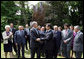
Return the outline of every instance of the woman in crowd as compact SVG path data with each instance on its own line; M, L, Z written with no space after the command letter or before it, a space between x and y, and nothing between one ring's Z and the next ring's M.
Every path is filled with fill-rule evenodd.
M13 35L12 37L12 32L10 32L10 26L8 25L5 26L6 32L5 30L2 34L3 38L4 50L5 54L5 58L7 58L7 55L9 51L10 53L10 59L12 56L12 41Z

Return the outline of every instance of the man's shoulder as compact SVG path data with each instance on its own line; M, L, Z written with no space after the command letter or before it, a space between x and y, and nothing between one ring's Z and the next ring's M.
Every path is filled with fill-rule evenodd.
M19 32L19 31L18 29L15 33Z
M83 35L83 33L81 32L78 34Z
M36 29L32 28L29 30L32 31Z
M54 32L54 30L51 31Z

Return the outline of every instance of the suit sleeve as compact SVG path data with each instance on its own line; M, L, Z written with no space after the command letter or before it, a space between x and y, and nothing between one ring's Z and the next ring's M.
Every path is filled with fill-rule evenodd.
M69 38L65 40L68 42L73 39L73 32L71 32L68 37Z
M27 35L26 29L24 29L25 35Z
M14 42L16 43L17 36L17 32L15 32L14 37Z
M46 37L42 38L39 39L43 40L48 40L52 39L53 35L53 32L50 32Z
M80 38L82 43L83 43L83 33L79 35L81 36L78 38Z
M30 30L30 35L32 39L36 40L37 38L35 35L34 31L32 30Z

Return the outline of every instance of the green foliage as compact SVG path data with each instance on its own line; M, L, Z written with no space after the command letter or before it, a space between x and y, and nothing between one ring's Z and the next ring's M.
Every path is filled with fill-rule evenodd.
M8 24L7 21L7 17L1 17L1 31L3 32L5 29L5 25Z
M44 3L43 4L45 11L44 9L45 15L43 20L44 20L43 22L41 19L38 20L42 22L40 23L43 23L44 26L44 21L46 22L45 23L49 22L53 25L56 25L61 26L65 23L68 23L74 25L80 25L81 27L82 28L83 28L82 23L83 25L83 2L81 1L47 1ZM11 22L14 23L15 27L17 27L19 25L25 25L27 22L29 24L32 19L33 10L31 8L30 10L28 4L26 4L24 3L29 1L1 1L1 31L5 30L4 29L4 27L6 24L10 24ZM21 15L16 15L16 12L20 10L21 11ZM71 6L71 8L69 11L69 6ZM16 4L20 5L21 6L16 6ZM35 5L39 7L39 2L38 5ZM24 7L27 6L27 8ZM69 13L70 11L71 15ZM73 8L73 12L72 10ZM76 10L78 11L75 11Z
M28 25L31 20L32 16L30 10L27 8L28 9L20 7L15 4L16 3L20 5L20 0L19 2L17 1L1 1L1 22L2 28L1 26L1 31L4 31L4 26L11 23L11 22L14 23L15 27L17 28L18 25L24 25L22 24L26 25L25 24L24 20L26 20L27 24L28 22ZM16 12L20 10L22 11L23 9L24 15L20 14L22 15L16 15ZM25 14L25 19L23 18L24 16ZM23 3L25 2L27 1L23 1ZM24 5L25 7L25 4ZM24 13L24 11L25 11L25 12ZM5 18L4 19L4 17L5 17ZM3 26L3 24L4 24L4 25Z
M15 4L13 1L1 1L1 26L2 24L1 31L5 30L4 29L4 26L11 23L11 22L15 24L16 23L16 19L18 19L15 14L16 14L17 10L19 9Z
M46 16L45 17L46 17L46 20L45 20L46 22L50 22L52 25L58 25L58 26L62 26L64 23L68 23L73 25L80 25L82 27L82 24L83 24L83 2L82 1L49 1L47 3L50 4L50 7L48 7L46 8L47 10L46 10ZM71 6L71 9L69 10L69 6ZM73 11L72 11L73 8ZM69 13L69 12L71 12ZM70 14L71 13L71 15ZM50 18L50 17L52 17ZM51 15L51 16L50 16Z

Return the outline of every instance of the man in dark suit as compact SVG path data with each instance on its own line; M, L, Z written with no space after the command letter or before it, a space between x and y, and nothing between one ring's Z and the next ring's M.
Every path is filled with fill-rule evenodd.
M62 32L62 41L63 39L62 46L62 53L64 57L69 58L70 58L70 55L71 45L73 37L73 31L69 29L69 25L66 23L65 22L64 27L65 28Z
M57 58L57 55L59 51L61 42L61 33L62 32L58 31L58 26L54 26L53 34L54 44L54 48L53 55L54 53L54 58Z
M28 50L28 49L27 45L28 47L27 42L28 40L29 44L29 49L30 47L30 27L29 29L28 24L25 25L26 28L23 30L25 30L27 34L26 43L26 50Z
M53 52L54 46L53 42L54 44L53 35L53 31L51 29L51 24L49 23L47 24L46 25L46 30L45 35L47 35L43 38L38 38L38 42L39 41L45 40L45 50L46 58L53 58Z
M13 37L14 35L16 31L16 30L13 25L13 23L10 23L10 30L13 34ZM16 54L17 54L17 49L14 41L14 36L13 38L13 47Z
M81 58L83 51L83 34L80 30L79 26L75 26L74 29L76 33L76 35L74 39L73 48L73 50L75 53L76 58Z
M37 38L40 38L40 34L38 30L37 31L37 26L38 26L37 22L33 21L31 26L32 26L31 30L30 31L30 44L31 54L31 58L34 58L36 52L37 54L37 58L40 58L40 41L39 43Z
M18 48L18 59L20 56L20 50L22 47L22 58L24 58L24 52L25 40L25 32L22 27L22 26L17 27L19 28L19 30L15 32L14 36L14 40L16 44L16 45Z
M41 55L44 56L45 56L45 41L41 41ZM45 36L45 27L43 25L40 30L40 38L44 38Z

